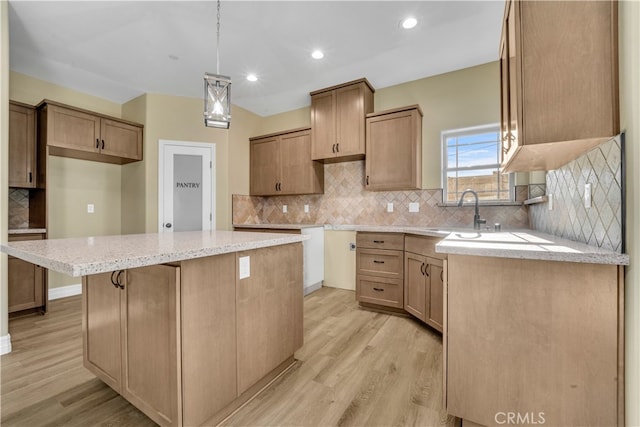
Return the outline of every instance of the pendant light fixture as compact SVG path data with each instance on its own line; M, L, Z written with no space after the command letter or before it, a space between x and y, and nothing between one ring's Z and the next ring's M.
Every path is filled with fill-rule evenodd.
M231 102L230 98L231 80L229 76L220 75L219 60L220 32L220 0L217 0L217 35L216 58L216 74L209 73L205 73L204 78L204 119L206 127L212 127L228 129L230 125L231 115Z

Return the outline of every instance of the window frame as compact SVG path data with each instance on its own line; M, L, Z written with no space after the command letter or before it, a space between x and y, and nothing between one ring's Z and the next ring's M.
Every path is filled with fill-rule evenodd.
M448 201L448 189L447 180L448 172L469 170L469 171L494 168L500 169L502 158L502 145L500 139L501 132L499 123L488 124L456 129L450 129L441 131L441 183L443 195L442 204L457 204L457 201ZM446 139L453 135L458 137L491 132L497 132L498 138L497 142L500 160L495 164L485 164L469 167L461 167L448 168L448 155ZM487 199L478 201L481 204L493 204L510 203L515 202L515 173L508 173L509 184L508 189L509 199Z

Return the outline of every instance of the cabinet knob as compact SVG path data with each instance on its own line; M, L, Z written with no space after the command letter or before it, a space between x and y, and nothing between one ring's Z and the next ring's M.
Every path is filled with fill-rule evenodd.
M164 224L164 227L167 228L171 228L172 226L172 224L171 223L168 223Z

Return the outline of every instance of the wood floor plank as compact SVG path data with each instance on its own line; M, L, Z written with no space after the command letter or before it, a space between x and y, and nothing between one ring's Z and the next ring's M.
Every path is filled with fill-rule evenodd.
M389 425L454 426L454 420L442 409L442 347L440 335L415 320L359 309L352 291L324 288L304 298L304 346L296 353L297 363L263 392L225 421L224 426L383 426ZM152 426L156 424L82 367L81 301L79 296L51 301L49 314L10 320L13 352L0 358L1 387L1 426L49 426L82 427L92 425L111 426Z

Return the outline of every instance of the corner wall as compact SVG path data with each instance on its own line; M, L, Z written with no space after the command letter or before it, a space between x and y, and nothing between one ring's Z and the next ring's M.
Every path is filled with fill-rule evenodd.
M636 1L620 1L619 6L619 55L620 85L620 107L621 129L626 131L626 187L627 207L626 211L627 227L626 234L627 252L630 257L630 264L626 269L625 285L626 289L625 296L625 394L626 426L640 426L640 224L638 220L640 216L640 194L637 189L640 181L640 8L640 3Z
M8 148L9 84L9 40L8 17L8 2L2 1L0 5L0 64L3 64L0 68L0 142L0 196L0 243L6 243L8 238ZM9 353L11 349L8 327L8 307L7 256L4 252L0 254L0 354Z

